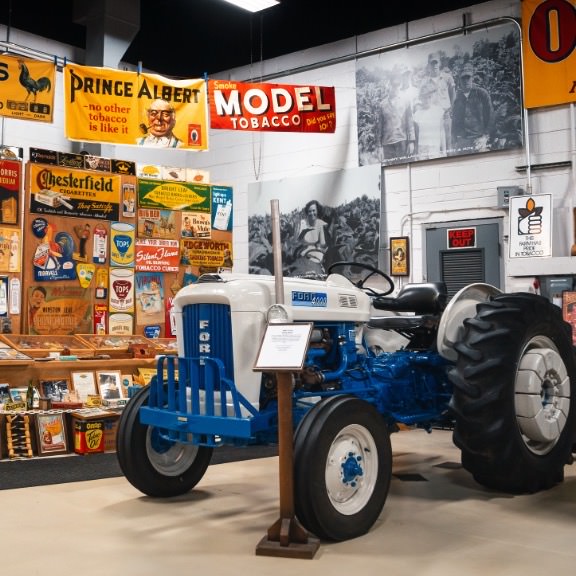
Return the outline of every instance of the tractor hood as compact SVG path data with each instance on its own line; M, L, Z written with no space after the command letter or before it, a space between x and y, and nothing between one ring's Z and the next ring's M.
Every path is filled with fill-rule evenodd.
M332 274L324 281L299 278L283 278L284 306L291 308L294 321L341 321L366 322L370 319L371 298L342 275ZM248 312L265 314L269 307L276 302L276 285L274 276L233 273L208 274L201 276L198 282L182 288L174 298L175 313L180 313L184 307L190 304L225 304L230 306L232 312Z

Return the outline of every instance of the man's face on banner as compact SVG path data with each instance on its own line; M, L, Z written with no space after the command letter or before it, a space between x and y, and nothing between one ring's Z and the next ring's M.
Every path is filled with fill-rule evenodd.
M170 103L164 100L155 100L151 105L147 112L148 122L148 129L149 133L156 137L169 137L171 134L176 122L175 112Z

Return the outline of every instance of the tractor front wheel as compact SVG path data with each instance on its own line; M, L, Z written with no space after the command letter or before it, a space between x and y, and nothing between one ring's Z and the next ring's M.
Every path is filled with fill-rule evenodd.
M117 455L120 466L128 481L138 490L151 497L172 497L187 493L200 481L209 466L213 450L212 448L193 445L168 440L161 430L141 423L139 417L139 409L148 403L149 387L145 386L128 403L124 409L118 425L117 446Z
M385 421L373 406L362 400L348 396L339 396L324 400L306 415L296 431L294 451L295 478L294 485L296 515L304 527L321 539L336 541L348 540L362 535L369 531L380 515L389 491L392 468L392 453L389 434Z

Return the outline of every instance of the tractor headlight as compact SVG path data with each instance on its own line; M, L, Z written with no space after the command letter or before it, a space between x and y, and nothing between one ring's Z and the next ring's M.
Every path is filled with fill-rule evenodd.
M281 304L273 304L268 308L267 313L267 323L283 323L292 322L292 318L289 309L285 306Z

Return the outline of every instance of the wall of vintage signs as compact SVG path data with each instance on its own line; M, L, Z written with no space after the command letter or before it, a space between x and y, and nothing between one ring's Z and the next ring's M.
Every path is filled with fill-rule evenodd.
M27 205L23 211L22 271L23 299L21 322L12 331L44 335L77 334L140 334L150 337L169 337L173 335L170 313L173 297L180 288L195 281L202 272L215 272L232 267L232 189L189 180L185 169L168 168L86 155L30 149L30 161L25 168Z

